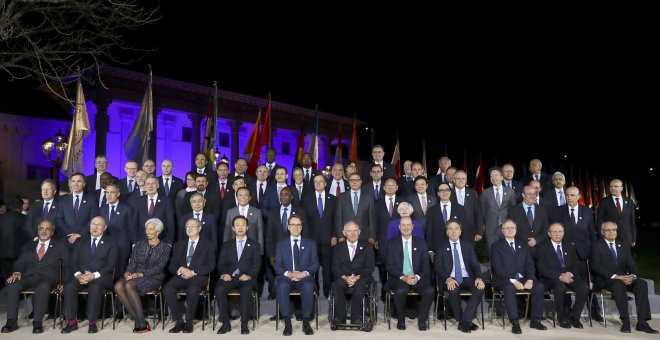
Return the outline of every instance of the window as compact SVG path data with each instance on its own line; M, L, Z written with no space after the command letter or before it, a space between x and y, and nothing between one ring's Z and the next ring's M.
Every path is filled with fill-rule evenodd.
M189 127L183 127L182 130L182 141L185 142L191 142L192 140L192 135L191 137L192 131L193 130Z
M230 145L230 141L229 143L230 137L228 133L219 132L219 146L222 147L229 147Z
M290 155L290 143L288 142L282 142L281 150L281 154L286 155Z

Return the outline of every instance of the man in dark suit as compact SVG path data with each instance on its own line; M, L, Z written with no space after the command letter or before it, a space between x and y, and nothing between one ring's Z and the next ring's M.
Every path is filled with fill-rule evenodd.
M195 179L197 190L196 192L189 192L185 194L180 209L178 218L190 213L193 209L189 203L191 197L194 193L198 193L202 194L205 200L204 211L213 214L214 217L218 218L220 213L220 208L219 195L217 191L210 189L209 179L205 175L197 174Z
M385 155L384 148L381 144L375 144L372 149L372 155L373 161L361 169L360 177L366 184L374 179L371 176L371 170L374 165L381 165L383 173L382 177L383 181L389 178L396 178L396 172L393 165L383 160ZM367 231L364 228L363 231Z
M390 222L400 217L398 210L399 204L405 201L403 197L396 194L398 190L397 181L391 178L384 181L384 185L383 189L385 193L384 197L379 199L374 202L375 212L377 224L377 245L379 262L378 266L379 272L379 277L381 284L381 298L384 299L385 295L385 285L387 281L387 277L385 265L386 263L386 252L388 228Z
M217 182L215 177L216 175L212 170L212 168L208 161L207 155L203 152L199 152L195 157L194 164L195 162L195 166L192 170L198 174L206 176L209 184L213 184Z
M222 242L218 240L220 237L218 233L217 220L216 216L212 213L206 212L204 208L205 208L206 201L202 193L194 192L190 197L189 201L192 211L184 215L179 219L176 236L177 241L187 239L185 227L187 221L192 218L200 221L202 226L201 233L201 237L210 241L211 241L216 248L220 246Z
M93 191L94 198L96 202L99 209L107 204L107 200L105 192L105 188L108 184L112 184L116 180L114 176L107 171L100 175L100 182L101 188L97 190Z
M508 214L508 218L513 220L520 229L516 232L516 237L519 241L526 242L530 248L532 254L536 259L537 245L548 239L548 215L545 208L534 203L536 193L533 187L529 186L525 186L524 191L524 198L522 203L509 208Z
M534 263L527 242L518 240L516 236L516 224L513 220L509 219L503 222L501 229L503 236L491 246L491 269L493 277L493 286L503 292L506 311L512 326L512 333L517 334L522 334L519 322L518 306L516 300L516 291L530 291L531 318L530 327L540 330L547 329L541 322L544 287L542 283L538 281L535 272Z
M161 176L158 177L159 183L159 194L170 199L172 202L174 204L178 191L182 189L186 186L180 178L173 176L172 172L173 168L172 161L167 159L162 161L161 166Z
M173 277L164 285L162 290L165 300L171 311L171 316L176 325L168 331L171 333L192 333L194 317L201 292L205 289L209 281L210 274L215 267L216 246L214 242L207 238L201 237L200 233L203 229L201 222L193 217L184 222L187 238L183 238L174 244L168 268ZM182 307L178 300L177 293L180 289L186 291L186 303L185 324L183 320Z
M551 191L552 187L552 183L549 175L543 172L542 171L542 162L538 159L531 159L529 167L529 172L521 181L524 186L529 184L532 180L536 180L540 182L541 186L543 192Z
M557 207L554 214L555 220L564 226L564 242L575 245L579 261L578 275L583 279L587 278L587 268L586 261L590 256L592 244L596 239L596 230L594 224L594 218L592 209L583 205L578 205L580 194L578 187L570 187L566 189L566 195L567 205Z
M647 321L651 319L647 282L637 277L639 273L630 250L630 245L617 237L617 226L615 222L608 221L601 224L601 233L603 238L593 243L590 261L594 284L594 289L606 289L612 292L622 323L620 331L627 334L631 332L626 291L634 292L637 317L636 330L652 334L658 334L657 330L651 328Z
M42 320L48 306L48 298L51 288L60 283L62 274L60 269L67 269L69 253L64 242L58 239L53 239L55 225L50 221L44 220L38 225L38 240L28 242L24 245L19 258L14 265L12 274L5 282L7 323L1 330L2 333L9 333L18 329L17 323L19 300L19 293L25 289L32 289L36 292L33 296L33 333L38 334L43 332Z
M23 200L19 197L15 197L10 203L8 212L0 217L0 238L2 245L0 248L0 277L4 278L11 275L14 262L18 259L21 251L21 247L24 243L23 234L26 220L26 216L21 213Z
M108 184L105 189L108 204L104 206L100 209L100 215L106 219L108 227L106 235L112 237L117 244L118 254L116 270L116 274L120 277L124 273L131 254L131 238L130 233L135 231L132 227L133 219L133 212L131 207L119 200L120 194L116 184Z
M313 176L311 182L305 182L303 172L301 168L297 167L293 169L292 174L293 179L291 185L293 196L293 205L296 207L302 207L305 198L311 196L314 190L313 179L316 175Z
M276 159L277 153L274 147L268 147L266 151L266 163L265 165L268 172L268 182L275 182L275 178L276 170L282 168L286 169L280 165L276 163Z
M318 170L313 168L312 156L309 152L305 152L302 156L301 166L303 174L303 179L305 183L311 186L314 176L321 174Z
M523 194L523 185L521 182L514 179L514 174L515 170L513 165L509 163L502 165L503 177L503 181L502 183L504 187L510 188L514 190L516 199L516 203L521 203L523 199L522 192Z
M217 334L224 334L231 330L229 318L229 305L227 294L234 289L238 289L240 293L241 327L241 334L250 334L247 324L253 310L252 292L256 287L256 278L260 270L262 257L259 243L255 240L246 236L249 227L247 218L237 214L231 223L235 237L227 241L222 245L220 254L218 258L217 270L221 277L215 285L216 302L219 308L219 319L223 323Z
M426 225L426 215L430 207L436 205L438 201L436 194L435 189L429 190L428 180L423 176L417 176L414 181L414 185L415 193L407 197L406 201L412 205L414 211L413 212L412 219L420 221L424 225Z
M84 177L85 187L85 193L93 193L97 190L101 188L100 176L107 171L107 167L108 163L107 159L105 155L98 155L95 160L95 174Z
M465 213L465 219L462 223L461 230L461 239L472 242L478 242L482 240L484 233L484 229L482 213L479 198L476 191L466 186L467 180L467 176L466 172L462 170L458 170L453 177L455 186L452 190L451 197L451 202L463 206Z
M326 187L326 192L338 198L339 198L340 194L349 190L350 189L348 181L344 177L344 166L340 163L335 163L333 166L331 171L332 177L329 181L330 181Z
M78 307L78 292L86 288L88 293L87 308L87 315L89 320L88 333L98 333L96 322L101 306L104 290L112 288L114 281L113 274L116 265L118 254L117 246L114 239L104 234L107 229L107 224L104 217L98 216L91 220L89 228L89 234L78 239L74 245L69 264L69 274L64 277L64 304L68 321L66 326L62 329L61 333L66 334L78 329L77 319Z
M151 159L147 159L143 164L142 167L142 171L144 171L145 172L147 176L156 176L156 172L155 171L156 167L155 165L155 161Z
M561 328L584 328L579 320L586 301L587 301L589 290L587 281L579 275L580 262L575 245L567 242L563 242L564 236L564 227L559 223L554 223L550 225L548 233L550 239L539 245L538 252L538 269L540 278L546 287L554 294L555 308ZM575 294L575 302L571 311L570 304L571 297L566 295L567 287L572 289Z
M38 236L38 227L42 220L48 220L52 222L55 221L57 209L55 208L58 206L56 196L57 188L54 182L49 179L45 179L41 185L41 193L42 201L36 201L30 205L30 208L28 212L27 219L23 233L23 243L30 243L34 238Z
M80 173L73 173L69 179L69 189L71 193L60 197L58 200L59 206L56 217L55 222L59 237L66 240L70 249L72 249L73 245L77 238L89 234L89 223L94 217L98 216L98 207L96 201L91 194L82 193L85 187L84 176Z
M373 246L365 241L359 241L360 228L354 221L350 221L345 224L343 232L346 241L332 248L332 274L334 281L332 288L335 301L333 323L338 324L345 324L346 316L346 295L351 294L350 300L351 302L351 324L363 324L361 318L363 305L362 302L367 290L373 279L372 275L375 265L375 258Z
M127 203L131 193L136 189L139 189L137 185L137 181L136 177L138 169L138 163L132 160L130 160L125 163L125 167L124 169L127 175L126 177L119 180L118 185L120 192L121 201L124 203Z
M478 330L478 326L472 322L478 305L483 297L485 285L481 277L481 268L476 256L474 246L471 240L461 240L461 222L455 219L449 219L447 223L446 233L447 237L443 242L439 243L436 249L436 259L434 263L440 286L449 292L448 300L455 318L459 322L458 329L465 333ZM461 300L460 296L461 289L470 290L471 294L464 311L461 310Z
M429 182L430 182L430 186L433 190L434 194L440 184L445 183L449 184L450 180L448 171L451 166L451 160L448 156L444 156L439 158L438 162L439 166L437 173L435 176L430 177Z
M362 181L360 177L357 173L352 173L349 179L350 190L340 195L335 215L335 234L338 238L339 242L343 241L343 225L350 220L356 221L361 227L362 232L359 239L367 240L374 246L376 239L376 232L377 228L376 224L373 193L367 190L362 190L361 185Z
M405 305L408 292L412 290L418 293L421 299L418 308L418 330L423 331L429 330L427 324L430 306L433 300L434 290L431 284L431 273L426 242L422 239L412 236L413 223L411 217L401 217L399 227L402 238L394 238L388 241L386 260L386 268L390 277L387 282L389 290L393 292L394 305L398 316L397 330L406 330L405 319Z
M312 317L314 301L314 294L316 287L313 277L317 273L319 266L316 243L312 240L301 236L303 225L302 218L296 215L289 217L288 226L290 237L277 243L275 266L276 281L276 298L283 316L285 325L283 335L288 336L292 335L292 327L290 317L290 299L289 292L293 289L297 289L300 293L302 304L303 331L305 335L312 335L314 331L309 323Z
M636 205L634 201L628 197L622 196L623 184L621 180L617 179L613 179L610 183L610 195L600 201L597 211L597 223L601 224L605 222L614 222L618 227L618 237L625 243L633 247L636 245L637 236L636 223Z
M256 183L256 179L253 175L248 175L246 172L248 165L247 161L243 158L238 158L234 165L234 171L228 177L230 187L236 178L240 177L245 179L245 183L247 186L254 187L255 181Z
M552 176L552 181L553 187L548 191L543 193L543 197L549 204L549 209L553 214L556 207L565 205L567 203L565 190L565 186L566 182L564 174L560 172L555 172Z
M383 176L383 172L380 165L372 165L370 175L372 179L371 181L363 182L362 189L373 193L373 199L376 200L384 196L383 186L384 180L381 180Z
M245 183L245 178L241 177L236 177L233 181L229 190L227 194L228 196L223 202L221 208L221 215L218 224L219 239L220 243L225 242L221 239L224 234L224 228L226 223L227 213L230 209L237 206L238 200L236 195L238 188L243 187L247 187ZM249 188L247 192L250 192Z
M164 225L164 230L159 235L159 239L167 243L172 244L175 237L175 227L174 214L171 201L169 199L161 197L158 193L159 184L158 179L152 175L145 180L146 195L137 197L133 201L132 206L134 217L132 237L132 244L139 240L146 240L146 235L144 232L144 226L147 220L154 218L160 219Z
M443 183L439 185L438 194L440 200L438 204L430 207L427 212L425 231L425 238L428 244L432 245L429 251L433 252L437 246L444 241L447 237L446 231L447 227L446 223L451 219L457 220L462 223L467 219L463 206L453 203L450 198L452 193L448 183Z
M230 195L231 187L230 182L228 177L229 171L228 164L223 162L219 162L217 166L216 171L218 181L214 187L209 189L217 194L218 199L216 209L219 210L214 212L218 214L218 224L221 225L225 222L221 220L222 216L222 207L224 203L225 199L229 200L233 197Z

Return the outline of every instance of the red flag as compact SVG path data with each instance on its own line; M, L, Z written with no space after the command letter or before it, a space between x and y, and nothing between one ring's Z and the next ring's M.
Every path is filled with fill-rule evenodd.
M593 208L592 201L593 203L592 196L592 187L591 180L587 172L586 194L585 197L585 205L591 208L592 206Z
M304 143L305 135L303 131L303 124L301 123L299 140L295 158L294 159L294 167L300 167L302 163L302 156L304 152Z
M359 161L358 160L357 138L357 124L355 115L354 114L353 127L352 138L351 143L351 147L349 156L349 160L355 162Z
M423 150L422 153L422 159L423 175L428 179L427 165L427 161L425 145L425 141L423 138L422 143Z
M248 166L247 173L254 175L260 159L261 149L264 146L268 146L270 139L270 124L271 102L270 93L269 95L268 102L265 115L264 122L263 126L259 135L257 146L251 158Z
M244 150L244 156L248 162L251 160L251 155L256 151L259 135L259 130L261 122L261 110L259 110L258 116L256 121L254 125L247 144Z
M480 153L480 158L476 173L475 189L479 195L481 194L484 189L485 173L484 165L483 160L481 155Z
M397 178L401 178L401 174L400 149L398 136L397 134L397 139L396 143L391 164L393 164L394 167L396 172L396 176Z

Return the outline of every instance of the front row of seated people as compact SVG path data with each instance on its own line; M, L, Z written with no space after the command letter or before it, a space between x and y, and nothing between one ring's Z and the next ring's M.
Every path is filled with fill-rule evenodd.
M214 243L200 236L202 225L197 219L188 219L184 225L187 237L171 246L158 238L164 227L159 219L148 219L145 224L146 239L135 244L126 270L114 284L114 290L122 305L135 320L135 334L152 330L144 315L141 296L161 288L175 324L170 333L190 333L199 295L207 287L216 262L219 278L215 285L216 302L219 308L220 335L231 331L229 317L230 307L227 294L236 289L240 294L241 334L250 334L247 324L254 310L252 294L261 265L262 255L260 243L248 236L249 224L245 217L238 215L231 220L235 237L225 242L216 261ZM5 334L17 330L18 301L21 290L34 290L33 334L43 333L43 318L48 308L48 296L52 289L63 290L66 323L61 332L69 333L77 329L78 292L85 291L87 296L88 333L97 333L96 319L99 315L104 292L112 288L119 250L115 239L104 234L108 225L102 216L91 219L88 235L77 239L71 253L61 240L51 238L55 232L53 222L44 219L39 225L37 239L25 245L10 277L6 280L7 322L1 330ZM530 327L540 330L547 329L540 321L544 290L550 290L554 297L560 327L583 328L579 320L589 294L588 279L581 276L587 263L579 259L574 245L563 241L564 229L560 223L551 224L548 233L550 239L536 248L537 272L529 245L516 239L517 226L513 220L506 220L501 227L503 237L493 244L491 254L492 286L504 295L504 307L515 334L522 334L516 292L530 294ZM390 292L398 316L397 329L405 330L406 298L412 290L421 296L418 306L418 330L428 331L429 310L435 294L432 284L432 271L426 241L413 235L413 220L405 215L399 222L400 237L388 240L385 264L388 275L385 291ZM638 319L636 331L656 334L647 321L651 319L647 283L637 277L638 271L628 246L617 239L617 225L611 221L601 224L602 239L593 244L591 263L594 288L612 291L622 321L621 332L631 332L626 292L634 292ZM302 304L302 332L308 336L314 333L310 323L313 316L314 295L317 290L314 278L319 268L317 245L313 240L301 236L303 219L292 214L288 220L289 237L277 242L274 266L276 297L284 323L283 336L292 335L290 293L293 289L300 293ZM467 333L479 329L472 321L484 293L485 286L473 243L461 239L461 223L450 218L447 222L447 237L434 253L433 267L440 285L448 293L448 302L458 323L458 329ZM354 221L348 221L342 230L345 240L332 248L332 290L335 301L333 324L346 324L347 296L351 301L350 324L362 324L363 298L372 282L375 263L374 249L369 242L360 240L360 226ZM178 291L185 291L187 308L184 314L177 297ZM460 291L471 292L465 308L461 309ZM571 305L570 296L565 294L567 288L574 292L575 302ZM166 266L172 277L164 284Z

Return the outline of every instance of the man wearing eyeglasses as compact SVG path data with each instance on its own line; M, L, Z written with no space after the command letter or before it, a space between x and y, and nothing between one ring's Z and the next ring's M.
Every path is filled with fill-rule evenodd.
M340 195L337 209L335 213L335 234L339 242L344 241L343 230L344 224L350 220L355 220L361 226L362 232L360 236L360 240L368 240L370 244L374 245L376 238L376 219L373 195L372 191L361 188L362 180L359 174L354 173L349 176L349 183L350 189Z

